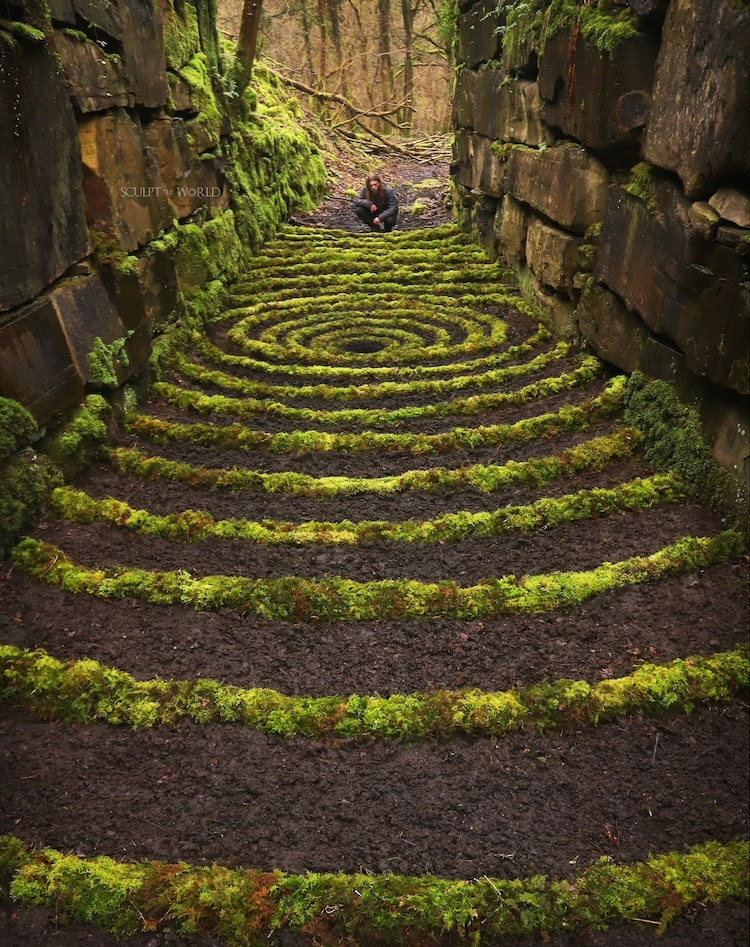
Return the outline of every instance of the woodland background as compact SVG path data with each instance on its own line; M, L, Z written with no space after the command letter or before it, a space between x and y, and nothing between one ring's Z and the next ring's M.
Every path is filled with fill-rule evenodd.
M258 39L258 52L270 66L313 102L316 112L334 128L346 134L360 128L381 135L421 137L445 133L450 127L453 68L451 33L455 9L449 0L263 0ZM219 0L217 21L223 38L237 40L244 0Z

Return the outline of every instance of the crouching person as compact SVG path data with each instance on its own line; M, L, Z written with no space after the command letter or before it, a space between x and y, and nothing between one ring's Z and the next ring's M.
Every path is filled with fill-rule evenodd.
M379 174L368 174L365 180L365 186L355 204L355 210L358 218L366 224L374 232L390 232L396 224L398 217L398 200L394 189L384 184Z

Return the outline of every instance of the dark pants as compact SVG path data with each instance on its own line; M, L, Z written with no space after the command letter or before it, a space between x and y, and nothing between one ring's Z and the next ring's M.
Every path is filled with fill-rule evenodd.
M396 221L392 220L387 221L378 226L373 223L374 217L378 217L378 213L374 214L366 207L356 207L356 214L361 221L370 227L370 229L376 232L380 232L382 227L385 232L389 232L394 228Z

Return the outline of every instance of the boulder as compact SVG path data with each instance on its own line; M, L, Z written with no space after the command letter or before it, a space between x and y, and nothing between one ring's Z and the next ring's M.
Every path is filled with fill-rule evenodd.
M573 288L574 278L579 266L579 251L581 240L532 216L528 223L525 255L527 263L540 283L557 291L570 295Z
M138 330L137 324L130 329L124 324L107 291L101 276L93 274L89 276L64 280L49 292L49 301L63 327L78 374L87 383L92 382L89 358L98 337L106 346ZM146 364L150 351L147 335L145 347L142 338L136 339L134 334L126 343L127 364L115 364L119 382L123 381Z
M638 144L649 116L656 58L659 50L659 39L655 33L639 34L620 42L611 56L588 44L581 33L566 29L558 33L548 41L540 61L538 83L542 102L541 113L546 124L577 140L597 152L608 153Z
M455 181L462 186L471 190L475 187L476 177L476 170L474 164L474 136L467 130L457 130L453 147L453 176Z
M89 30L101 38L106 49L108 38L121 43L125 36L119 8L125 6L125 3L120 1L103 3L98 0L72 0L72 4L81 21L88 25Z
M502 81L502 75L497 69L487 68L469 74L468 82L464 81L460 101L460 124L471 127L478 133L490 138L536 147L554 142L542 124L537 83L526 80Z
M161 5L153 0L118 0L117 7L123 28L123 57L135 105L150 107L161 107L166 105L168 91ZM110 5L97 3L96 7L106 7Z
M672 0L666 16L654 82L652 106L643 146L643 155L648 162L678 174L688 197L697 200L707 197L727 179L750 174L750 36L750 10L747 5L724 0Z
M504 192L504 184L506 165L494 148L495 142L488 138L478 135L473 135L473 160L478 188L487 195L493 198L501 197Z
M627 0L629 6L637 16L642 17L663 19L670 1L671 0Z
M553 222L575 233L583 234L590 226L603 218L607 201L608 171L599 160L575 144L568 143L552 148L535 150L523 148L512 148L509 152L505 186L508 193L516 200L527 204Z
M28 410L39 424L44 424L57 413L80 401L84 392L83 380L72 357L65 331L59 320L57 311L47 296L41 296L15 311L11 319L0 326L0 395L16 400Z
M721 217L711 206L708 202L695 202L690 207L688 211L689 220L692 227L703 239L710 240L715 239Z
M739 227L750 228L750 194L731 188L726 187L720 189L709 198L708 204L714 209L721 219L734 224Z
M3 167L3 181L0 190L0 311L10 309L31 300L76 262L88 255L90 247L85 214L81 172L80 149L73 109L65 85L65 80L55 57L45 45L20 42L10 46L0 42L0 161Z

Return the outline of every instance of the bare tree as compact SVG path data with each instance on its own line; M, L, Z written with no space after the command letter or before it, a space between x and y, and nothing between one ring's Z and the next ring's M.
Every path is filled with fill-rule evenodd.
M235 76L239 93L244 92L250 80L257 47L258 34L262 10L262 0L244 0L236 51L235 68Z

